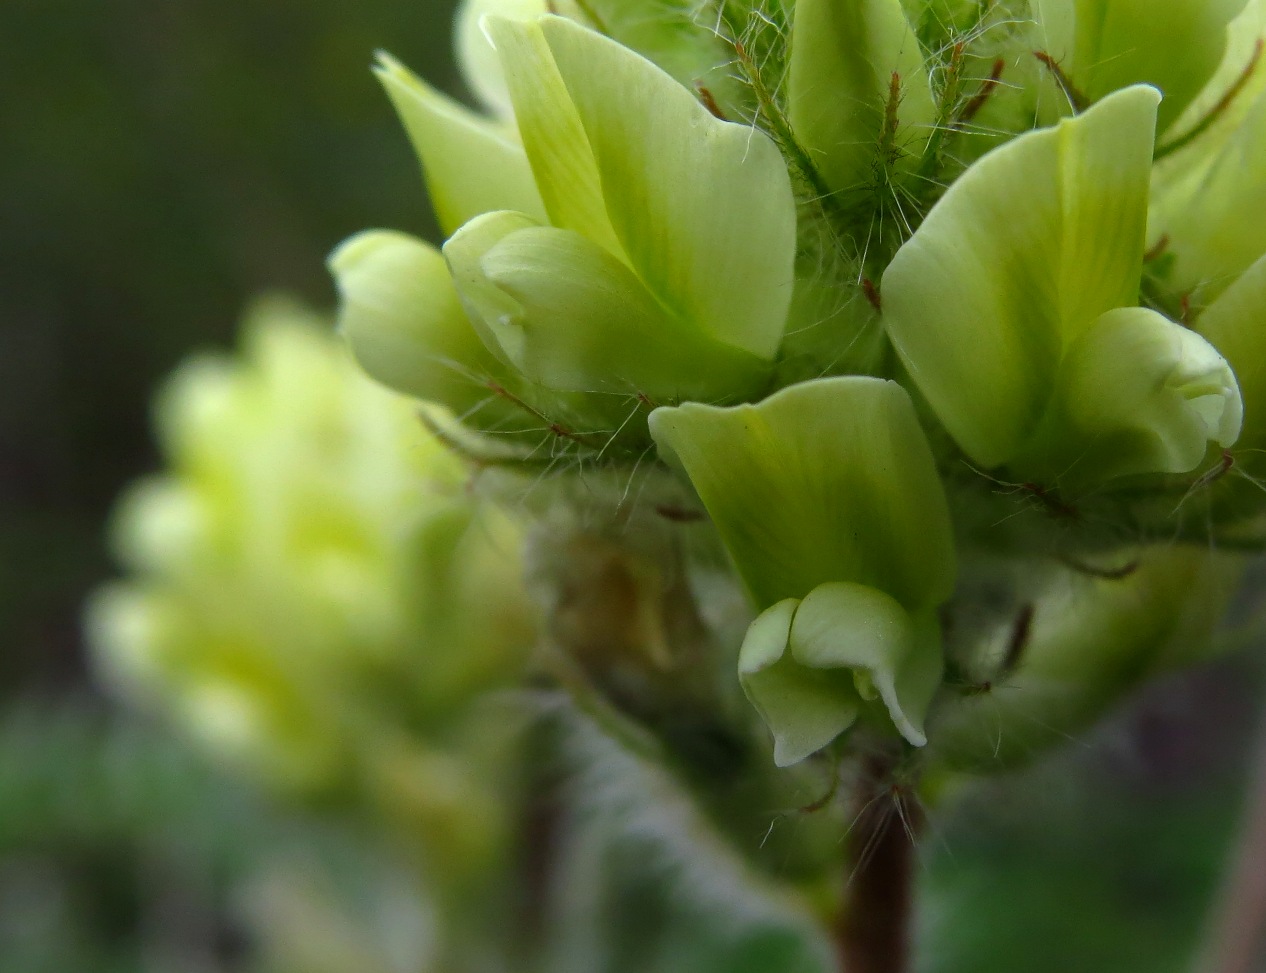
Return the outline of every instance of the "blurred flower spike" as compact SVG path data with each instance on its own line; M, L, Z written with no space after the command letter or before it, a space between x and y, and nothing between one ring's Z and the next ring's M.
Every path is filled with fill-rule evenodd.
M371 793L387 803L426 796L409 811L451 838L473 828L494 806L461 754L476 746L468 715L480 694L517 682L534 636L534 622L519 580L520 530L504 514L467 493L465 470L418 425L414 406L360 376L323 319L281 298L259 303L245 320L242 358L204 355L183 365L160 397L155 419L170 471L137 485L120 505L114 532L119 557L136 576L99 593L89 613L89 632L106 678L142 703L166 708L223 757L252 769L276 787L308 794ZM491 606L484 593L491 588L500 594ZM403 783L414 772L430 781Z

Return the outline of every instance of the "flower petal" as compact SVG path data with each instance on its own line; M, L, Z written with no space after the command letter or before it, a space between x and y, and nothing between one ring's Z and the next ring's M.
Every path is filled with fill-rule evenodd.
M481 263L484 255L505 237L524 229L539 226L538 222L522 213L504 211L485 214L467 223L444 244L443 255L448 265L460 300L471 323L489 351L503 363L512 364L519 349L513 346L506 350L502 340L512 340L515 334L496 327L503 318L508 320L521 313L519 304L486 278Z
M876 154L894 73L899 77L901 86L898 145L917 155L930 133L935 114L928 76L919 44L899 0L798 0L795 7L788 71L788 111L797 139L809 152L828 185L836 191L852 189L869 181Z
M1020 136L982 158L956 181L893 260L883 278L884 319L893 342L919 388L943 424L974 461L989 468L1002 465L1018 452L1044 412L1062 349L1104 311L1136 303L1144 243L1148 184L1158 92L1140 85L1109 96L1080 116L1052 128Z
M760 615L749 628L740 652L739 675L745 692L774 737L774 761L779 768L793 765L821 749L854 723L861 709L861 700L853 686L853 678L849 671L814 670L796 663L787 652L788 640L798 603L796 599L787 599L772 606Z
M575 232L548 227L521 229L502 238L479 259L485 280L515 302L517 310L487 322L508 357L523 375L548 387L567 390L641 393L658 401L677 401L683 398L727 399L751 393L766 373L768 364L740 349L718 343L690 323L666 313L626 266L605 250Z
M502 118L512 118L513 108L501 63L496 50L484 31L482 20L488 16L498 16L518 20L529 20L549 12L548 0L465 0L458 10L455 28L455 48L458 65L467 84L475 95L490 111Z
M500 56L526 154L550 222L557 227L576 231L622 258L623 251L612 228L603 197L603 185L589 140L538 21L518 22L499 17L489 17L482 21Z
M561 18L547 16L538 23L592 148L611 225L637 274L662 303L719 340L772 359L782 337L794 279L796 209L785 162L770 139L751 127L715 119L689 91L644 58L600 35Z
M1147 308L1121 308L1105 313L1070 347L1060 374L1058 395L1049 432L1059 442L1036 442L1053 479L1086 482L1133 474L1188 472L1201 464L1211 441L1228 448L1239 435L1243 412L1239 389L1229 364L1205 338Z
M384 54L375 70L404 125L421 163L434 210L446 236L477 215L498 210L519 210L544 219L544 209L523 149L502 126L479 116L431 88L396 60Z
M928 445L907 393L896 383L868 377L841 377L806 382L786 388L757 405L720 408L694 403L653 411L649 428L659 447L684 467L714 521L757 607L765 607L788 597L802 597L824 582L851 581L889 593L911 612L941 603L950 594L954 579L954 556L947 505Z
M329 267L336 280L341 298L338 325L362 368L377 381L408 394L446 405L459 415L489 396L486 380L504 370L483 345L463 309L440 251L404 233L377 230L363 232L342 243L329 258Z
M909 613L889 595L870 587L848 583L827 583L811 591L796 611L789 638L791 654L798 664L814 669L847 669L862 673L878 693L899 732L914 746L926 744L923 721L941 672L941 651L934 621L930 633L921 630ZM933 664L929 689L925 663L929 658ZM906 669L911 669L914 679L901 678Z

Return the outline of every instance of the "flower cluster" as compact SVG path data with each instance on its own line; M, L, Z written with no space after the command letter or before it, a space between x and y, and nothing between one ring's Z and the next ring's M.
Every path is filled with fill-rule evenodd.
M217 753L289 792L368 804L412 831L422 828L430 849L451 869L498 853L505 797L494 784L505 746L475 698L521 680L536 624L521 583L521 528L467 492L462 466L418 427L414 405L360 376L322 318L278 297L261 302L245 320L243 360L207 355L182 365L160 397L156 420L169 471L135 486L121 504L115 526L116 549L136 578L99 591L89 611L89 633L105 676L136 700L167 711Z
M736 656L740 682L774 737L776 763L795 764L859 722L935 753L960 749L972 688L1045 671L1061 684L1060 720L1086 719L1127 683L1175 632L1200 642L1235 574L1233 559L1206 548L1257 546L1263 502L1253 473L1266 469L1266 225L1260 220L1266 93L1260 61L1266 4L1242 0L1059 0L468 0L457 22L458 56L484 112L464 108L385 55L376 69L412 140L446 241L441 250L396 231L368 231L341 245L329 262L342 294L341 327L362 367L381 382L451 409L456 421L440 433L476 463L521 464L537 481L543 448L563 480L600 468L652 480L687 480L723 544L755 616ZM628 489L598 512L627 520ZM1128 623L1143 605L1149 622L1142 635ZM955 745L935 747L938 719Z

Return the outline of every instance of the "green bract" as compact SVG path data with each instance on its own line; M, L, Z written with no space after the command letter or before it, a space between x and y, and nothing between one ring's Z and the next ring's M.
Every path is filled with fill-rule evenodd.
M1195 468L1211 441L1230 447L1239 431L1241 404L1234 376L1215 350L1200 338L1154 311L1136 308L1143 257L1149 171L1158 93L1137 85L1106 97L1079 117L1018 138L980 160L955 183L893 259L883 278L885 323L912 378L961 448L981 467L1006 469L1015 478L1073 486L1093 485L1127 473L1179 473Z
M797 0L788 69L788 113L796 135L833 191L855 191L875 182L875 173L908 154L917 157L930 134L935 113L922 51L899 0ZM885 143L893 158L879 159ZM893 129L883 139L885 125Z
M931 456L907 394L894 383L872 378L848 377L799 383L758 404L725 409L695 404L655 411L651 418L651 433L686 471L718 529L757 608L764 611L749 630L739 661L744 687L774 732L777 763L790 764L821 748L855 721L864 700L878 693L897 728L913 743L923 743L922 717L939 680L941 657L933 610L950 595L955 575L948 511Z

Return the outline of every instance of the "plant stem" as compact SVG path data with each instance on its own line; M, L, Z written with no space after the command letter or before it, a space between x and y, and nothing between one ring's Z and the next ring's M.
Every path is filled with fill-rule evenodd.
M893 781L892 773L897 761L890 755L868 757L862 767L856 791L856 818L850 831L847 861L847 883L835 936L841 973L906 973L909 962L916 848L915 837L922 817L910 792Z

